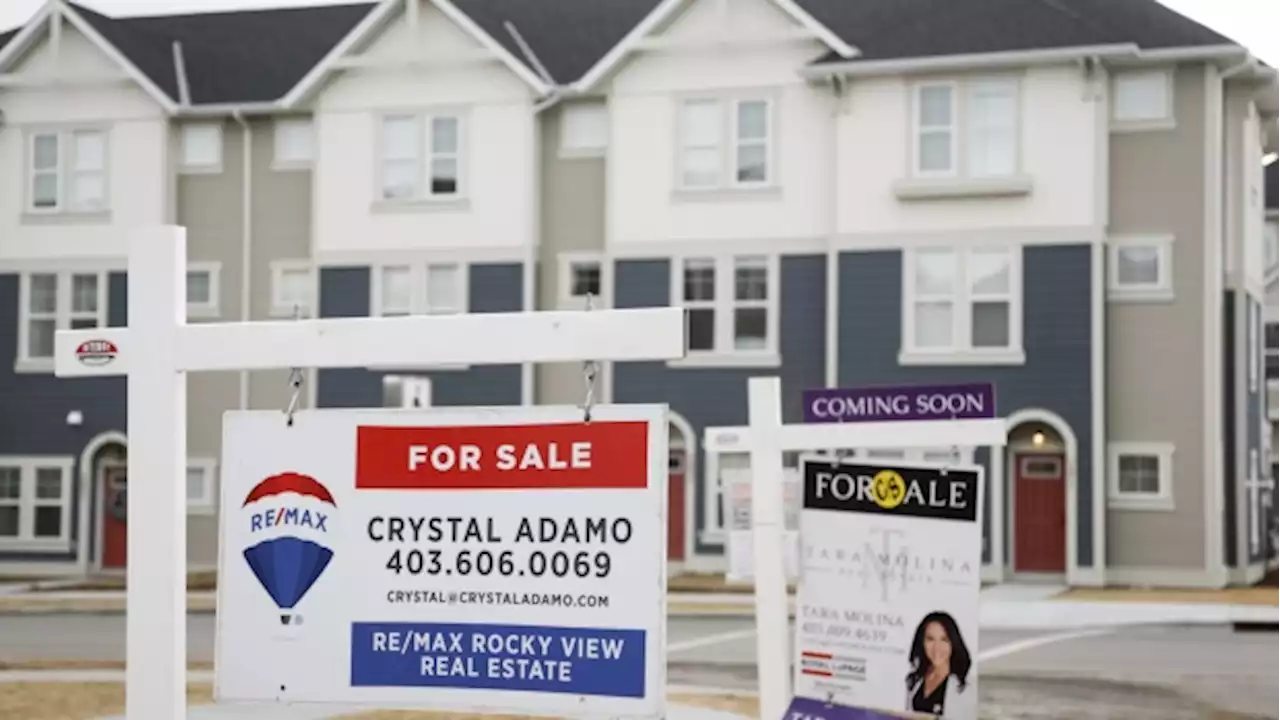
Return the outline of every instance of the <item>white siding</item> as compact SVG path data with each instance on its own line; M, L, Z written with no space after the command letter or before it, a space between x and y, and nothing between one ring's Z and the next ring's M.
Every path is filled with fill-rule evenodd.
M0 131L0 166L8 170L0 175L0 265L28 260L73 259L123 259L127 252L125 230L134 227L159 225L168 221L167 121L162 110L140 87L117 83L93 88L12 90L0 92L0 107L7 121ZM107 154L109 215L75 218L57 217L24 218L27 199L26 142L29 130L63 127L70 128L79 124L101 128L107 132ZM63 25L60 66L62 72L103 74L122 70L72 27ZM37 46L13 73L49 73L53 57L48 42Z
M838 234L965 230L987 227L1039 227L1092 226L1094 219L1098 176L1095 149L1100 129L1095 102L1086 99L1080 72L1075 67L1031 68L1020 74L1020 136L1021 172L1033 182L1030 193L1021 197L993 199L969 198L902 201L894 194L893 184L908 177L912 137L912 86L907 78L852 79L844 112L838 118L837 142Z
M608 243L625 244L679 240L714 240L777 239L826 236L831 226L831 100L806 86L796 72L826 49L814 41L781 41L773 45L743 50L717 47L714 43L696 48L632 54L610 83L611 144L608 157ZM722 190L703 197L676 195L675 190L678 103L689 96L752 95L757 93L774 101L773 160L779 184L775 192ZM758 37L770 33L793 33L797 25L767 0L736 0L728 3L694 0L663 36L668 38L713 37L728 33Z
M315 117L314 246L318 259L352 252L429 250L459 248L513 248L534 242L535 121L532 90L496 59L474 60L479 44L425 1L421 6L417 38L412 37L403 14L365 51L368 57L402 56L418 48L428 53L426 68L404 71L365 70L336 76L320 93ZM378 129L382 113L429 112L439 109L463 116L465 202L452 206L386 209L378 207Z

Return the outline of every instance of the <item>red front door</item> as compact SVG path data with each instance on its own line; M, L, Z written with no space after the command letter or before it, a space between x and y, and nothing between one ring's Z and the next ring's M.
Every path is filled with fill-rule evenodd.
M103 494L102 517L102 568L125 568L127 559L127 529L125 512L127 497L127 467L109 466L102 469Z
M1065 465L1062 454L1015 454L1014 461L1014 572L1056 574L1065 572L1066 560Z
M668 525L668 556L670 560L682 561L685 556L685 485L687 461L687 452L682 448L672 448L669 453Z

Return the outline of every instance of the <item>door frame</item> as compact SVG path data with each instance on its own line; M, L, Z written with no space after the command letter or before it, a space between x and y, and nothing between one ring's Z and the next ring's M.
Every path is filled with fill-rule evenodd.
M123 575L127 570L127 564L121 568L104 568L103 563L103 556L105 547L105 496L104 492L105 470L110 469L122 468L128 471L128 463L127 459L123 461L113 458L107 458L96 464L92 472L94 488L94 507L97 514L97 530L92 565L94 572L106 575Z
M1059 450L1047 450L1029 443L1023 442L1009 445L1005 453L1006 457L1008 497L1004 512L1009 534L1006 562L1008 570L1008 577L1016 581L1047 582L1066 581L1072 562L1072 549L1069 544L1072 534L1067 527L1072 522L1073 516L1067 504L1070 500L1068 469L1069 457L1065 446ZM1020 572L1016 569L1016 554L1018 525L1015 511L1016 507L1018 468L1020 455L1055 455L1061 458L1064 512L1064 569L1062 573Z

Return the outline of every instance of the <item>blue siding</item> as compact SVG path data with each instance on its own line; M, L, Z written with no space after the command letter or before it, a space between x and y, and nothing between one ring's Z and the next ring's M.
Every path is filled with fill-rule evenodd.
M1095 564L1095 549L1092 544L1093 512L1091 334L1091 252L1089 246L1036 246L1023 250L1023 342L1027 363L1022 366L899 366L902 322L902 254L899 250L840 254L839 381L840 386L987 381L995 383L999 415L1005 416L1026 408L1042 408L1056 413L1068 423L1077 439L1077 559L1082 568ZM979 453L977 458L985 463L990 455Z
M409 374L427 376L432 379L432 403L441 406L480 405L512 405L521 403L521 369L519 365L473 366L465 370L403 370ZM517 312L523 310L522 269L518 264L470 265L469 272L469 310L475 313L500 312ZM375 371L363 368L321 369L318 374L317 403L319 407L381 407L383 403L382 377L397 371ZM366 317L370 314L371 276L369 267L322 268L320 276L320 317Z
M785 421L794 423L802 418L801 391L824 385L826 272L824 256L796 256L782 258L780 268L780 352L783 362L780 368L745 369L723 368L670 368L665 362L619 363L614 368L613 397L617 403L666 403L689 422L698 437L685 439L688 447L700 448L705 427L746 425L747 419L747 379L754 376L778 376L782 380ZM668 260L619 261L615 268L615 306L619 308L657 307L670 305L670 266ZM702 530L704 483L714 481L701 475L696 480L694 515L698 530ZM695 552L718 552L722 546L703 544L695 532Z
M19 276L0 274L0 397L9 412L0 413L0 455L39 455L72 456L77 460L71 478L72 505L69 519L73 545L78 538L80 454L94 437L109 431L124 432L126 427L126 382L123 377L58 379L51 373L15 373L13 369L17 357ZM125 326L127 319L127 275L113 272L108 279L108 325ZM76 554L72 551L60 554L0 552L0 559L8 561L22 560L47 561L73 560ZM72 409L83 412L83 423L77 427L67 426L66 417Z

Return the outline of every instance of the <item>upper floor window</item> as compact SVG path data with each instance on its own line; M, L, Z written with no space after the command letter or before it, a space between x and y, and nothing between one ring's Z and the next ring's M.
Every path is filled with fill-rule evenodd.
M215 173L221 171L223 159L222 125L214 123L196 123L184 125L181 131L181 171L188 173Z
M106 326L107 286L105 274L95 272L33 272L22 276L20 284L18 353L17 366L19 370L52 370L54 355L54 333L60 329L90 329Z
M688 317L687 341L689 357L732 358L736 360L752 360L763 365L775 361L778 350L778 284L776 258L764 256L686 258L678 264L679 272L673 283L676 294L672 303L686 308Z
M599 254L575 253L561 255L561 272L560 285L562 289L561 300L563 305L583 309L588 297L598 304L603 288L603 264Z
M998 247L969 248L925 248L906 251L904 259L904 289L902 362L931 364L960 362L995 363L1022 363L1022 289L1020 253L1018 248Z
M186 474L186 489L188 514L210 514L216 509L216 461L208 458L188 459Z
M186 277L187 311L189 318L215 318L219 315L220 264L215 262L197 262L189 264Z
M70 514L72 498L71 486L73 461L69 458L57 457L0 457L0 549L65 550L70 546Z
M28 168L28 211L35 213L93 213L107 210L107 159L106 134L100 130L85 129L55 132L34 132L29 137Z
M1019 107L1019 84L1013 79L990 79L959 82L934 82L918 84L914 89L913 173L918 177L963 177L976 179L1012 176L1018 172Z
M382 118L380 196L383 201L405 201L456 198L462 195L463 140L461 118L453 115L394 115Z
M310 167L313 151L313 127L310 119L281 119L275 123L273 136L274 148L273 167L281 170L300 169Z
M1133 236L1129 237L1113 237L1108 240L1108 296L1115 300L1138 301L1169 300L1173 298L1172 271L1172 236Z
M739 99L728 101L712 99L686 100L679 106L677 187L683 190L705 190L729 187L760 187L775 183L772 117L772 103L765 99Z
M399 316L415 314L454 314L466 311L466 295L465 266L453 263L387 265L374 268L373 299L373 314L377 316Z
M1171 72L1166 70L1141 70L1116 73L1113 79L1112 89L1111 116L1113 127L1139 129L1170 127L1173 121L1173 77Z
M278 317L306 317L311 314L313 302L314 271L310 263L304 260L280 260L271 262L271 315Z
M603 155L607 148L609 140L609 116L607 107L602 103L576 103L565 106L561 118L560 154L564 157L586 157Z

